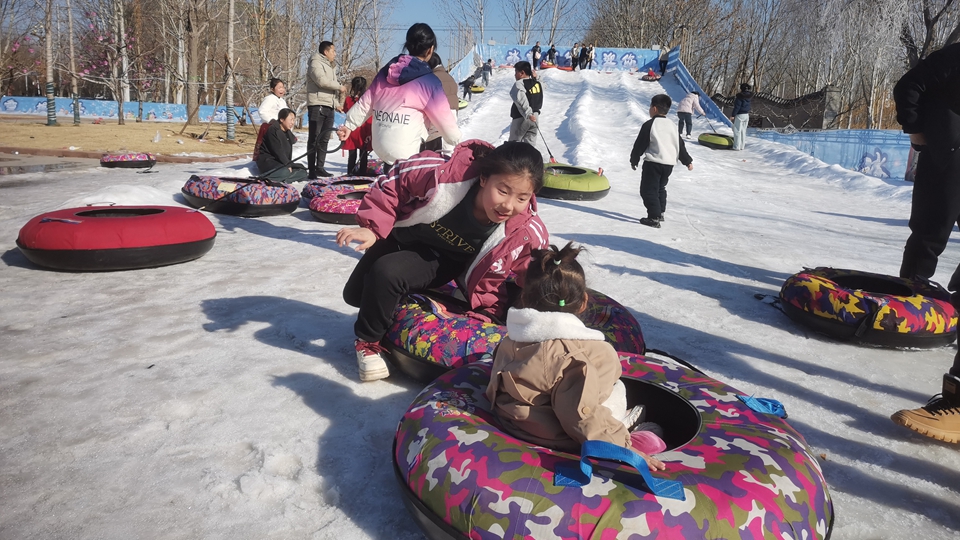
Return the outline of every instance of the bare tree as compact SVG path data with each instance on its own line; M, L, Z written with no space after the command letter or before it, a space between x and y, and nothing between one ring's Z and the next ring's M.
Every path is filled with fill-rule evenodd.
M548 31L548 35L547 44L554 44L561 36L560 24L569 22L576 12L577 2L574 0L550 0L550 6L542 11L546 23L544 26Z
M519 44L528 44L530 40L531 30L535 22L551 0L505 0L502 6L503 12L506 18L510 23L511 28L515 30L517 39Z
M900 39L905 49L908 63L911 68L931 52L941 47L960 41L960 3L955 0L908 0L904 4L909 10L908 15L904 20L900 30Z
M485 44L485 20L487 5L487 0L437 0L435 4L439 10L451 24L465 23L468 27L477 29L478 43L482 45Z
M199 69L201 64L200 51L201 36L205 33L209 23L208 14L204 0L188 0L183 15L185 26L188 56L186 79L186 85L187 125L198 125L199 97Z
M54 90L55 86L54 81L53 31L53 22L54 0L47 0L46 5L44 27L45 71L45 90L47 105L47 126L57 126L56 115L56 110Z

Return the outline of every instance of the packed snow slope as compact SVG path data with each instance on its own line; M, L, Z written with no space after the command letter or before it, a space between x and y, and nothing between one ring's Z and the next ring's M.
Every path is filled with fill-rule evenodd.
M421 386L398 375L377 383L359 383L352 344L355 310L342 302L341 289L360 254L334 245L335 226L314 221L305 207L288 216L248 219L208 214L219 231L214 249L198 261L163 268L111 273L62 273L37 269L14 247L18 231L32 216L61 207L103 202L182 204L179 189L191 174L247 175L249 163L226 165L160 165L157 174L101 169L0 177L0 539L228 538L409 539L422 537L402 503L391 465L391 443L397 422ZM627 73L542 71L546 98L540 126L557 161L604 170L613 187L605 200L585 203L539 200L541 213L555 243L580 242L589 283L627 306L637 316L649 345L672 352L749 394L780 399L820 461L836 505L835 539L947 538L960 536L960 448L918 436L888 420L894 410L919 406L935 393L956 349L888 350L841 344L810 333L753 294L776 295L784 279L803 268L824 265L896 274L908 228L911 186L899 180L883 181L827 165L779 144L750 139L744 152L716 151L688 143L695 170L674 169L665 223L659 231L640 225L639 171L630 170L628 155L653 95L665 91L678 101L682 90L668 77L661 83L646 83ZM506 139L512 71L502 71L460 116L464 135L497 143ZM944 284L960 258L960 246L952 240L935 279ZM337 153L327 169L343 173L345 159ZM696 119L694 136L712 127Z

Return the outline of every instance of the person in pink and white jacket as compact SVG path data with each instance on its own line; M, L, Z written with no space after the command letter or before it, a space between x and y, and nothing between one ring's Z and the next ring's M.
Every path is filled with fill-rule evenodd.
M396 163L388 176L381 176L363 200L356 216L360 227L340 229L336 241L341 247L356 242L358 251L366 251L343 288L344 301L360 309L355 327L357 357L361 381L373 381L389 375L379 342L387 332L400 299L407 291L435 287L456 280L471 308L471 315L485 320L503 319L509 306L508 278L514 276L515 285L522 287L531 251L549 246L549 236L537 213L535 194L543 185L543 157L534 146L520 142L508 142L497 148L477 139L459 144L448 158L429 150Z
M428 124L434 126L448 145L455 146L460 140L461 134L440 80L428 64L436 48L436 36L430 27L423 23L416 23L407 30L405 48L410 54L397 56L380 70L369 88L350 110L343 125L338 130L339 139L344 140L368 118L372 116L372 147L377 156L389 166L397 160L407 158L419 152L422 144L428 137Z

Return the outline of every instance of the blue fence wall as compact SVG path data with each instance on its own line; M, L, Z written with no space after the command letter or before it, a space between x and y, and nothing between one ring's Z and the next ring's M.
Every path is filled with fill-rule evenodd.
M606 48L597 48L590 69L597 69L603 71L618 71L645 70L651 67L659 69L659 51L644 49ZM495 66L505 65L510 66L521 60L532 61L532 46L524 45L486 45L481 50L485 53L481 56L485 62L487 58L493 58ZM570 66L572 47L558 47L558 66ZM542 46L542 59L546 60L546 52L550 47Z
M906 178L910 163L910 149L909 136L899 131L889 130L830 130L789 134L783 134L772 131L757 130L750 133L752 136L793 146L799 150L830 164L835 164L874 177L888 179L899 179Z
M1 96L0 101L0 114L36 114L46 116L46 97ZM143 102L143 120L157 121L185 122L187 118L186 105L149 102ZM80 117L85 118L117 118L118 108L116 101L80 99ZM201 105L198 113L200 121L207 122L213 114L215 122L226 123L226 108L222 106L214 110L214 106ZM55 98L57 112L57 116L73 117L73 100L69 98ZM131 120L136 119L139 107L139 102L124 102L124 118ZM238 108L236 112L240 114L242 109Z

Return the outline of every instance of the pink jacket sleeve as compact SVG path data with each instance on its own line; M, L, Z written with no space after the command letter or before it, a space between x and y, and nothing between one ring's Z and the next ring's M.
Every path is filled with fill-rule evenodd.
M360 226L372 230L379 240L386 238L391 232L397 220L413 211L416 201L423 201L426 197L426 192L433 184L435 168L416 169L403 172L405 160L399 160L394 165L389 176L380 178L372 187L370 191L363 199L357 213L357 221Z

